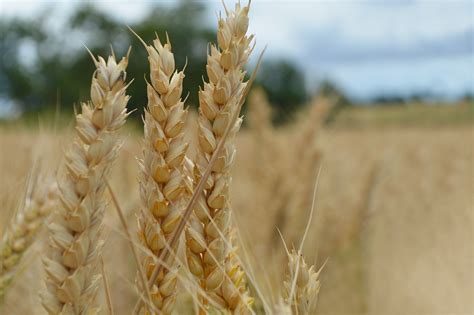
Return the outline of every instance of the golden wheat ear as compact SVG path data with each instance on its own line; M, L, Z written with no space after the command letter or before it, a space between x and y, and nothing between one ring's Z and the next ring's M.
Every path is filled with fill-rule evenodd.
M313 190L312 199L309 217L301 240L298 249L293 249L289 252L282 235L280 233L288 258L288 264L287 279L283 282L284 290L284 303L291 308L294 314L310 315L316 313L316 308L317 300L320 288L320 284L319 275L325 264L316 272L314 266L308 266L305 261L302 252L303 247L311 225L315 209L315 203L317 190L322 167L319 167Z
M18 267L23 256L36 240L40 229L57 201L57 186L52 176L46 175L37 175L31 179L30 191L26 195L25 201L16 213L5 231L0 246L0 299L2 299L18 271Z
M106 181L119 150L118 131L125 122L128 115L126 106L130 97L126 95L126 69L128 62L128 55L117 62L112 54L106 61L103 57L93 58L96 69L92 77L91 92L91 102L82 105L82 112L76 115L76 135L72 142L72 146L65 156L65 167L61 172L58 181L60 203L54 210L49 227L49 253L43 259L46 276L46 291L41 294L43 307L50 314L86 314L95 309L94 303L100 280L99 257L103 241L101 236L102 224L106 203L104 196Z
M178 263L174 258L162 263L158 259L164 249L175 250L167 243L180 220L185 204L184 160L188 146L184 139L182 130L185 124L187 113L181 97L183 86L184 72L176 70L174 57L168 35L165 44L157 37L150 46L142 41L148 53L148 59L150 66L150 81L147 85L148 104L144 114L144 135L143 158L139 160L140 170L139 184L142 207L138 214L138 233L142 244L147 250L147 254L142 260L143 270L150 271L158 264L163 266L161 275L153 281L150 290L151 301L142 305L141 313L157 313L169 314L173 312L177 295ZM148 288L147 282L150 280L151 272L147 272L144 291Z
M316 272L314 265L308 266L305 261L301 252L293 249L288 256L288 278L284 283L286 303L291 306L294 314L308 315L316 313L316 306L321 285L319 277L323 266Z
M330 99L319 97L312 101L308 110L307 116L303 122L300 132L294 142L297 143L296 147L301 149L296 151L292 161L298 161L298 163L293 163L291 170L294 179L286 182L285 188L289 196L286 207L282 208L286 210L286 214L281 210L278 216L282 218L279 227L288 239L290 244L299 244L302 238L301 231L305 230L306 220L311 210L314 175L313 170L317 170L322 164L323 154L320 147L320 134L322 130L322 126L333 103Z
M229 245L231 229L230 219L229 188L231 179L230 170L234 162L235 150L234 138L240 127L242 119L232 120L233 114L240 112L240 102L246 88L244 67L253 48L253 36L246 35L249 21L248 15L249 7L237 4L232 12L226 9L227 17L218 19L217 46L211 45L206 68L209 79L199 93L199 119L198 138L199 148L195 161L195 182L199 181L204 175L228 126L232 124L228 138L217 158L194 210L195 217L186 234L188 247L187 256L190 272L194 274L209 298L204 298L200 313L205 313L209 311L206 307L206 303L216 304L221 311L228 310L239 314L250 312L251 299L246 288L242 269L234 258L235 254Z
M255 70L248 82L240 82L236 88L231 90L231 94L227 96L228 100L226 110L221 112L220 119L214 119L217 132L220 136L216 140L215 146L212 154L207 154L208 163L202 174L195 176L196 185L192 195L184 211L183 217L179 221L179 223L168 242L169 246L164 248L158 260L165 263L169 258L171 251L167 248L174 248L177 244L190 216L193 210L197 205L203 192L206 191L207 184L212 180L212 174L216 167L223 167L222 160L232 162L232 159L225 159L229 152L223 150L227 142L228 138L232 139L232 135L237 131L241 121L238 117L243 104L251 86L254 81L263 56L263 51L257 63ZM153 285L162 273L163 268L163 264L159 264L154 267L150 278L149 285ZM238 5L235 12L239 12L239 21L245 25L245 21L247 18L248 7L242 9ZM249 47L246 51L233 52L239 54L246 61L253 47ZM236 77L235 73L239 73L243 80L243 69L238 70L228 77ZM142 303L140 300L134 309L137 310L141 307ZM247 303L243 309L250 311L250 307ZM247 42L252 42L251 37L244 37ZM242 60L239 60L239 66L242 66ZM224 95L221 90L219 97ZM240 32L243 27L239 27Z

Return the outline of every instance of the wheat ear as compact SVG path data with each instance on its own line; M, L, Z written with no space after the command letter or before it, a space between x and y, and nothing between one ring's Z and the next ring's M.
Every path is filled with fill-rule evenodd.
M249 304L251 300L247 297L246 288L240 285L242 280L240 270L227 245L227 240L222 237L229 238L230 228L229 187L231 178L229 172L234 160L235 146L232 139L240 128L241 119L237 119L224 147L217 159L194 211L196 220L191 221L187 233L187 258L190 271L198 278L204 291L214 305L219 305L222 309L244 313L249 312ZM195 183L204 174L208 164L235 111L240 110L239 101L246 87L244 67L252 50L251 43L254 36L247 36L249 6L242 7L238 3L233 11L226 11L226 18L219 18L217 35L218 47L211 45L207 63L207 72L209 80L199 92L199 124L198 133L199 147L195 163ZM204 308L201 313L207 312Z
M101 56L97 60L93 57L97 69L92 76L91 95L91 102L82 105L82 113L76 116L76 135L72 147L66 155L65 170L58 180L61 204L56 209L48 228L50 233L49 254L44 260L47 290L42 294L42 303L48 314L88 314L94 311L94 301L100 280L99 257L102 242L101 237L102 222L106 205L104 194L106 187L106 180L110 172L112 162L116 159L120 146L117 140L117 131L124 124L127 117L126 105L129 99L126 93L125 72L128 62L128 54L117 64L114 54L105 61Z
M266 94L263 88L259 86L253 88L249 96L248 104L248 118L247 118L249 129L253 131L254 136L256 139L259 146L255 149L268 149L269 143L268 143L273 129L272 122L273 111Z
M272 109L269 103L265 92L262 87L254 87L249 95L248 108L248 114L247 118L249 130L254 140L253 145L253 149L255 153L255 159L260 162L255 164L252 170L259 184L263 185L262 189L266 190L264 196L266 200L262 203L266 208L270 202L275 199L275 191L281 172L280 168L275 168L275 161L279 156L279 151L277 147L277 137L274 136L275 131L272 125ZM277 162L283 162L279 158Z
M4 296L17 271L17 267L23 255L30 247L33 243L41 227L54 206L56 201L57 191L57 187L53 181L48 178L43 178L39 176L32 185L32 192L25 199L24 203L14 217L4 233L2 241L0 245L0 299Z
M286 301L292 308L294 314L306 315L315 314L317 301L320 288L320 282L319 277L321 269L316 272L313 264L310 268L306 263L301 253L294 250L292 250L288 257L288 270L287 279L284 283Z
M313 185L310 184L314 181L314 173L322 164L322 159L323 155L320 149L318 138L320 137L322 126L332 105L332 100L324 98L317 98L312 102L308 117L302 129L300 138L295 140L299 148L305 148L305 150L297 153L300 158L299 164L294 166L294 172L297 174L298 182L289 183L288 189L293 189L288 207L291 211L291 215L286 217L283 225L280 226L281 230L287 234L290 240L291 244L299 244L302 238L301 231L303 231L306 224L306 219L310 214L313 196Z
M281 144L277 140L276 131L272 125L272 109L264 90L260 87L253 89L249 97L248 118L248 129L254 139L253 148L255 155L255 159L259 162L252 166L259 193L254 201L253 208L257 210L265 208L266 215L270 215L275 216L275 222L274 227L282 228L281 227L286 219L287 205L291 193L285 184L287 180L293 176L293 165L289 167L285 155L281 155ZM271 229L268 242L263 242L271 245L267 247L269 254L273 254L274 249L279 247L281 241L276 228ZM298 154L296 160L299 161L299 156Z
M181 217L181 213L185 206L184 194L185 188L183 169L184 160L188 145L184 140L182 130L184 125L187 112L184 108L184 103L181 98L184 75L183 71L176 71L174 58L169 40L163 45L158 37L154 41L152 46L145 45L149 55L151 85L147 83L148 104L144 117L144 155L141 161L140 192L142 203L142 210L139 216L139 236L142 242L150 252L143 262L149 280L162 250L168 246L168 239L175 229ZM152 301L154 308L163 314L172 314L176 299L177 269L177 261L167 261L161 273L151 288ZM144 305L141 312L146 314L155 313L148 305Z

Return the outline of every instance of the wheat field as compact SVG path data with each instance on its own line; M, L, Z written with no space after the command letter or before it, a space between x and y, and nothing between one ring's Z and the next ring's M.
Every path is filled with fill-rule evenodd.
M473 309L473 247L472 243L473 213L473 126L435 128L396 128L379 129L321 128L310 145L315 145L321 153L319 181L316 195L315 214L304 249L307 260L320 266L326 261L321 277L322 284L318 306L318 314L471 314ZM256 176L255 168L259 168L256 134L248 127L235 139L238 151L231 194L236 220L254 272L265 283L277 278L285 267L281 260L283 245L280 239L273 240L278 222L278 212L259 203L261 195L274 192L262 191L261 176ZM70 134L48 127L36 128L2 128L0 140L2 151L0 155L2 216L2 229L19 205L30 172L39 164L45 168L57 165L62 159L62 151ZM107 238L104 259L115 308L125 315L136 300L133 260L129 254L126 238L113 209L109 205L105 221ZM2 313L17 314L42 313L38 293L42 288L40 255L46 239L44 234L21 263L21 271L5 298ZM135 211L139 204L136 156L140 154L140 134L134 129L123 133L126 143L113 169L111 182L130 221L135 222ZM281 150L279 164L295 158L292 138L299 136L298 121L291 126L272 130L272 138ZM307 209L287 210L289 215L299 215L298 220L307 221ZM284 172L288 165L271 164L269 172ZM292 234L301 234L302 230L292 231L282 229L283 237L289 242ZM308 184L313 186L319 169L312 169ZM293 194L305 194L303 190Z
M253 85L264 53L260 53L254 70L247 76L246 66L255 49L255 36L248 33L250 2L245 7L240 4L218 16L216 43L208 45L206 75L198 93L199 106L191 107L182 89L186 70L177 68L169 35L146 44L131 28L148 53L149 73L140 84L126 77L131 50L118 59L113 50L108 57L91 55L95 69L91 78L90 99L69 115L55 112L53 118L38 117L38 124L20 120L0 126L0 201L2 205L0 255L0 313L5 314L138 314L142 315L199 314L274 314L279 315L350 314L470 314L474 311L473 262L473 140L472 104L464 102L444 107L415 104L393 107L355 108L341 105L339 97L319 94L284 125L272 124L276 115L262 87ZM142 85L147 94L147 103L140 114L130 110L128 89L131 83Z

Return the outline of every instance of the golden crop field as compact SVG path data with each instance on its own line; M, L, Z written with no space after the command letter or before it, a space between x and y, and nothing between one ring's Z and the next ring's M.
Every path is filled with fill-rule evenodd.
M302 139L309 125L318 123L314 115L299 118L288 126L276 129L270 126L263 131L251 123L236 137L237 157L232 174L231 201L241 240L241 247L248 256L244 259L264 294L272 299L281 294L279 283L286 268L283 242L277 232L277 226L288 245L301 237L309 216L314 186L319 173L314 209L315 213L304 247L305 260L318 266L325 265L321 273L321 287L317 314L469 314L473 309L473 247L472 243L473 213L473 124L458 124L440 127L397 126L358 128L344 126L313 128L310 139ZM9 126L1 129L0 146L3 152L0 156L2 223L4 229L23 198L27 181L32 171L38 168L54 170L63 160L62 153L68 146L72 133L45 127L39 129ZM113 206L109 205L106 212L105 229L104 261L114 306L118 314L128 314L136 300L135 284L136 270L125 235ZM41 257L47 235L43 232L20 266L21 270L5 297L2 314L19 314L42 313L38 292L43 290ZM136 230L136 212L140 207L137 176L138 166L135 158L141 154L141 134L133 128L121 134L126 141L112 172L111 182L131 227ZM183 293L184 305L177 313L190 313L190 297ZM251 122L256 114L251 110L246 118ZM305 153L313 149L318 153L308 157ZM380 114L379 109L372 109L373 118ZM306 141L304 146L297 145L302 141ZM181 287L178 292L187 292Z
M189 100L184 83L188 68L177 66L169 35L146 42L130 28L147 53L145 79L139 83L130 78L129 70L137 60L132 60L130 47L123 57L95 55L89 51L95 69L91 74L89 99L70 111L52 111L26 115L0 125L0 211L0 314L94 315L101 314L174 315L178 314L281 315L352 314L472 314L474 310L474 259L473 255L474 199L474 107L469 94L453 104L415 101L388 105L386 96L378 99L385 104L355 104L328 82L305 107L297 108L307 96L301 93L301 102L269 104L275 94L256 78L265 50L261 52L252 73L246 70L256 46L255 36L249 32L250 1L245 6L238 2L218 15L216 43L207 45L205 75L197 93ZM129 101L141 87L146 94L146 107ZM293 88L305 85L295 73ZM295 92L282 86L283 98ZM283 63L286 74L293 72Z

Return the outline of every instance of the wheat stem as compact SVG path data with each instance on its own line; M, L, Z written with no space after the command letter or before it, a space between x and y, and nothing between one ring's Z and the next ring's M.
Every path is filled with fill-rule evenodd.
M117 212L121 223L126 234L126 237L128 241L133 254L134 259L137 266L140 281L142 286L145 291L146 297L150 304L152 300L150 291L148 287L145 273L141 265L137 249L135 245L123 211L113 190L108 181L107 180L107 185L112 201Z
M100 256L101 269L102 277L104 284L107 307L109 315L114 315L113 306L111 298L110 290L107 277L106 275L104 262L102 256Z

